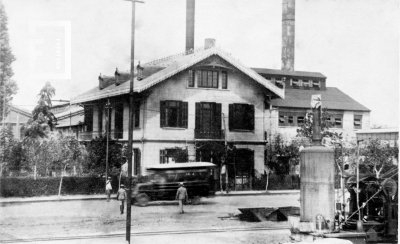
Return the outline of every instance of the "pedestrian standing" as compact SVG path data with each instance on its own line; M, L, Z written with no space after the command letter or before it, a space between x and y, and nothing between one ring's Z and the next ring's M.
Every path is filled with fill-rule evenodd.
M120 211L122 215L124 212L124 203L127 198L127 196L124 185L122 183L120 187L120 188L117 193L117 200L120 201Z
M184 201L188 199L187 189L184 186L183 182L182 182L178 185L180 186L177 191L176 198L179 202L180 214L184 214L183 207L183 205Z
M108 177L107 181L106 182L106 186L107 202L111 201L110 200L111 192L112 192L111 177Z

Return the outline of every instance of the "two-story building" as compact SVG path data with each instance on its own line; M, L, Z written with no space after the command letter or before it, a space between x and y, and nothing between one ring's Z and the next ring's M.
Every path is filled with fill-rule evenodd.
M279 98L271 99L270 108L265 114L269 119L269 123L266 124L268 134L272 135L279 133L284 135L288 138L295 136L300 125L303 121L306 114L311 112L311 96L317 94L321 95L322 103L322 108L327 108L333 126L330 130L342 133L343 137L350 140L355 138L357 130L370 128L370 110L356 101L336 87L327 87L327 77L320 73L316 72L310 72L254 68L255 71L265 78L273 83L282 84L285 88L285 99Z
M255 171L264 173L265 131L268 123L266 104L272 98L284 98L284 89L275 85L222 50L214 46L206 48L154 61L138 67L138 72L134 79L134 92L135 102L134 115L133 150L134 174L144 174L146 166L174 162L175 150L184 150L188 156L188 161L211 161L220 166L222 160L210 145L219 145L223 147L228 143L236 147L235 159L230 160L228 169L230 177L236 189L251 189ZM107 124L112 139L126 143L128 139L128 109L129 75L116 71L115 76L100 76L98 86L74 98L71 103L84 105L85 111L85 122L86 132L80 134L80 139L89 140L105 132ZM105 109L108 102L111 108Z
M8 113L4 121L4 124L9 125L11 125L14 137L14 138L18 139L22 139L22 137L21 130L23 125L27 123L30 118L32 118L32 115L30 111L17 107L13 105L9 105L8 108ZM3 121L0 122L3 123Z

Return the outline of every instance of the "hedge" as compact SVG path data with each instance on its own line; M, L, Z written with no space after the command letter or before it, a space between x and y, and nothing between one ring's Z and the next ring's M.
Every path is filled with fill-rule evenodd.
M60 177L54 177L38 178L35 180L32 178L12 177L0 178L0 193L1 197L27 197L47 195L58 195L60 181ZM105 178L91 176L89 177L63 177L61 193L63 195L86 194L98 194L105 193ZM112 177L112 186L114 190L118 189L118 177Z

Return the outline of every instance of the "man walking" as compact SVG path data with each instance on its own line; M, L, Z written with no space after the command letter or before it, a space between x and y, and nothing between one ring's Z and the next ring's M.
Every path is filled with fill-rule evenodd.
M180 186L177 191L176 198L179 202L180 212L180 214L184 214L183 207L183 201L187 200L188 198L187 190L184 186L183 182L182 182L178 185Z
M110 200L110 197L112 189L111 182L111 177L108 177L107 181L106 182L106 186L107 202L111 201Z
M117 200L120 201L120 211L122 215L124 212L124 202L126 198L127 200L127 195L125 189L123 188L125 188L123 184L121 184L120 188L117 193Z

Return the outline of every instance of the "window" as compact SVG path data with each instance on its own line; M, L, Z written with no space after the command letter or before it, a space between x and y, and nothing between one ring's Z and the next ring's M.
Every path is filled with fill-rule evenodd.
M198 86L198 87L211 88L218 88L218 71L211 71L197 70Z
M354 115L354 129L362 129L362 115Z
M303 122L304 124L304 120L306 113L306 111L279 111L279 126L300 126Z
M280 115L279 118L279 125L284 126L285 124L285 119L284 115Z
M84 117L86 129L87 132L92 132L93 130L93 107L85 107L84 110Z
M123 104L121 103L117 103L115 107L115 114L114 133L114 137L117 138L123 138Z
M226 89L228 88L228 84L227 73L226 71L222 71L222 89Z
M187 102L177 101L161 101L160 108L160 126L163 127L173 127L188 128L188 104Z
M343 128L342 119L343 121L343 114L331 114L331 118L330 121L332 125L333 128Z
M318 81L312 81L312 87L315 89L319 89L320 87L320 82Z
M293 88L299 88L300 86L300 82L296 79L292 79L292 84Z
M194 87L195 82L194 77L194 70L189 70L188 77L188 87Z
M140 126L140 102L135 102L133 110L134 116L134 128L139 128Z
M98 107L98 132L101 133L102 133L103 127L102 128L103 122L102 124L103 115L103 111L102 107Z
M254 130L254 107L253 105L243 104L230 104L229 107L229 129L232 130Z
M171 149L164 149L160 150L160 164L177 163L187 162L187 150L186 150L179 148L173 148Z

